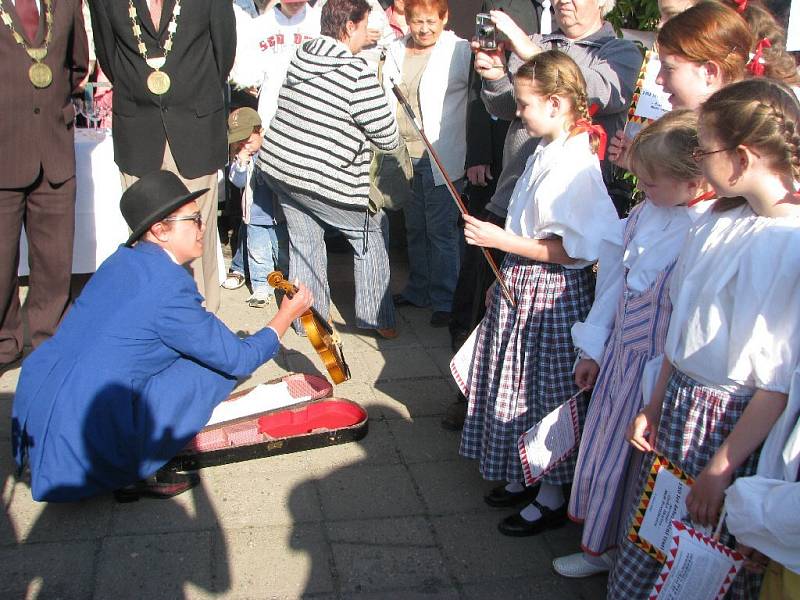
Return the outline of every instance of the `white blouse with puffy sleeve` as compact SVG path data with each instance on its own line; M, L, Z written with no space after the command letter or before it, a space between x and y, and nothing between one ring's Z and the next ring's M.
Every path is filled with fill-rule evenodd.
M511 198L506 223L506 230L526 238L543 239L560 236L566 253L576 261L564 267L572 269L584 268L597 261L607 244L620 248L622 239L622 225L604 184L597 156L591 152L588 133L580 133L570 137L566 134L546 144L540 143L528 161L524 173L518 180Z
M743 386L785 393L789 390L792 374L797 365L800 333L800 217L769 218L758 216L746 205L723 212L710 211L698 223L688 237L672 277L670 294L673 310L665 347L666 357L677 369L704 384L731 389Z

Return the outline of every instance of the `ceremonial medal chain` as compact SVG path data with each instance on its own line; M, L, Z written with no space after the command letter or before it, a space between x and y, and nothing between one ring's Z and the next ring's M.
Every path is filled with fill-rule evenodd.
M132 0L129 0L129 15L131 20L133 33L137 43L138 52L145 61L153 70L147 78L147 87L153 94L162 95L169 90L171 83L168 74L160 70L173 46L173 38L177 30L177 20L181 10L180 0L176 0L168 27L168 36L163 45L163 57L148 58L146 46L142 40L138 14ZM154 24L154 28L158 29L159 24Z
M46 57L52 36L53 24L53 17L51 0L41 0L45 8L45 15L46 33L44 43L42 47L34 48L29 45L22 36L14 27L12 18L4 9L0 2L0 18L10 30L16 43L20 45L34 62L29 69L28 75L31 82L36 88L46 88L52 83L52 72L49 66L41 62Z

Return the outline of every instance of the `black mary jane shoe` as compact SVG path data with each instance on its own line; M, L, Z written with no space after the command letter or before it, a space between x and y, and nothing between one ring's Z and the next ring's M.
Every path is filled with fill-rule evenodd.
M553 510L540 504L534 500L533 504L540 512L542 516L535 521L529 521L518 514L511 515L499 523L498 528L501 534L513 537L523 537L535 535L541 532L550 529L554 529L563 526L567 521L567 503L565 502L560 508Z
M128 503L137 501L142 497L161 499L171 498L187 491L199 484L201 478L195 473L183 473L160 472L155 475L128 486L114 491L113 493L115 500L119 503Z
M507 491L505 485L498 486L492 489L488 495L484 496L484 500L489 506L493 507L504 508L516 506L522 503L529 503L535 500L538 494L539 488L538 484L531 487L527 487L523 490L519 492L511 492Z

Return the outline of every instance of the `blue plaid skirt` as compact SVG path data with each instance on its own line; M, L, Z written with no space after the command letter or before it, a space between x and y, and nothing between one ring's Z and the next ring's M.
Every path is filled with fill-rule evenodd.
M497 286L479 330L474 359L467 380L469 406L461 440L460 453L467 458L479 459L480 474L487 480L525 481L516 443L520 435L577 392L572 372L576 355L571 336L571 325L586 318L592 302L594 277L590 269L567 269L559 265L539 262L508 254L502 265L502 274L516 302L513 308ZM572 481L576 459L574 454L545 477L543 481L553 484L566 484ZM589 396L583 395L578 402L579 418L583 423Z
M734 428L755 391L745 388L733 393L714 387L705 386L674 369L665 394L656 446L660 453L692 477L697 477ZM626 537L620 543L618 556L609 578L608 600L626 600L647 599L663 566ZM726 599L758 599L761 578L742 570L734 580ZM644 460L639 476L635 505L630 507L628 523L630 527L633 510L637 507L653 462L651 455ZM756 451L735 473L735 478L754 474L759 456ZM724 526L720 541L730 547L735 547L735 542Z

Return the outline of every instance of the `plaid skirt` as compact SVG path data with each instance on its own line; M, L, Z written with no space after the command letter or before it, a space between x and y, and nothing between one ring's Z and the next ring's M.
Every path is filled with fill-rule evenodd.
M693 477L697 477L734 428L754 393L753 389L743 389L733 393L714 387L705 386L674 369L666 390L656 445L659 451L672 462ZM624 600L647 599L663 566L626 537L620 543L617 559L609 577L608 600ZM726 597L730 599L757 599L762 578L742 570L735 579ZM639 476L638 492L627 521L630 527L633 510L638 503L653 461L649 456L643 463ZM734 478L755 474L758 458L757 451L735 473ZM724 526L720 541L730 547L735 547L735 542Z
M460 452L464 457L479 459L480 474L487 480L525 481L516 443L520 435L577 392L572 372L576 355L571 336L571 325L586 318L592 302L594 277L589 269L567 269L559 265L539 262L508 254L502 265L503 278L511 290L516 306L512 307L497 285L478 333L475 354L467 381L469 406L462 434ZM576 459L574 454L545 477L543 481L553 484L566 484L572 481ZM586 413L588 395L578 400L579 416L582 423Z

